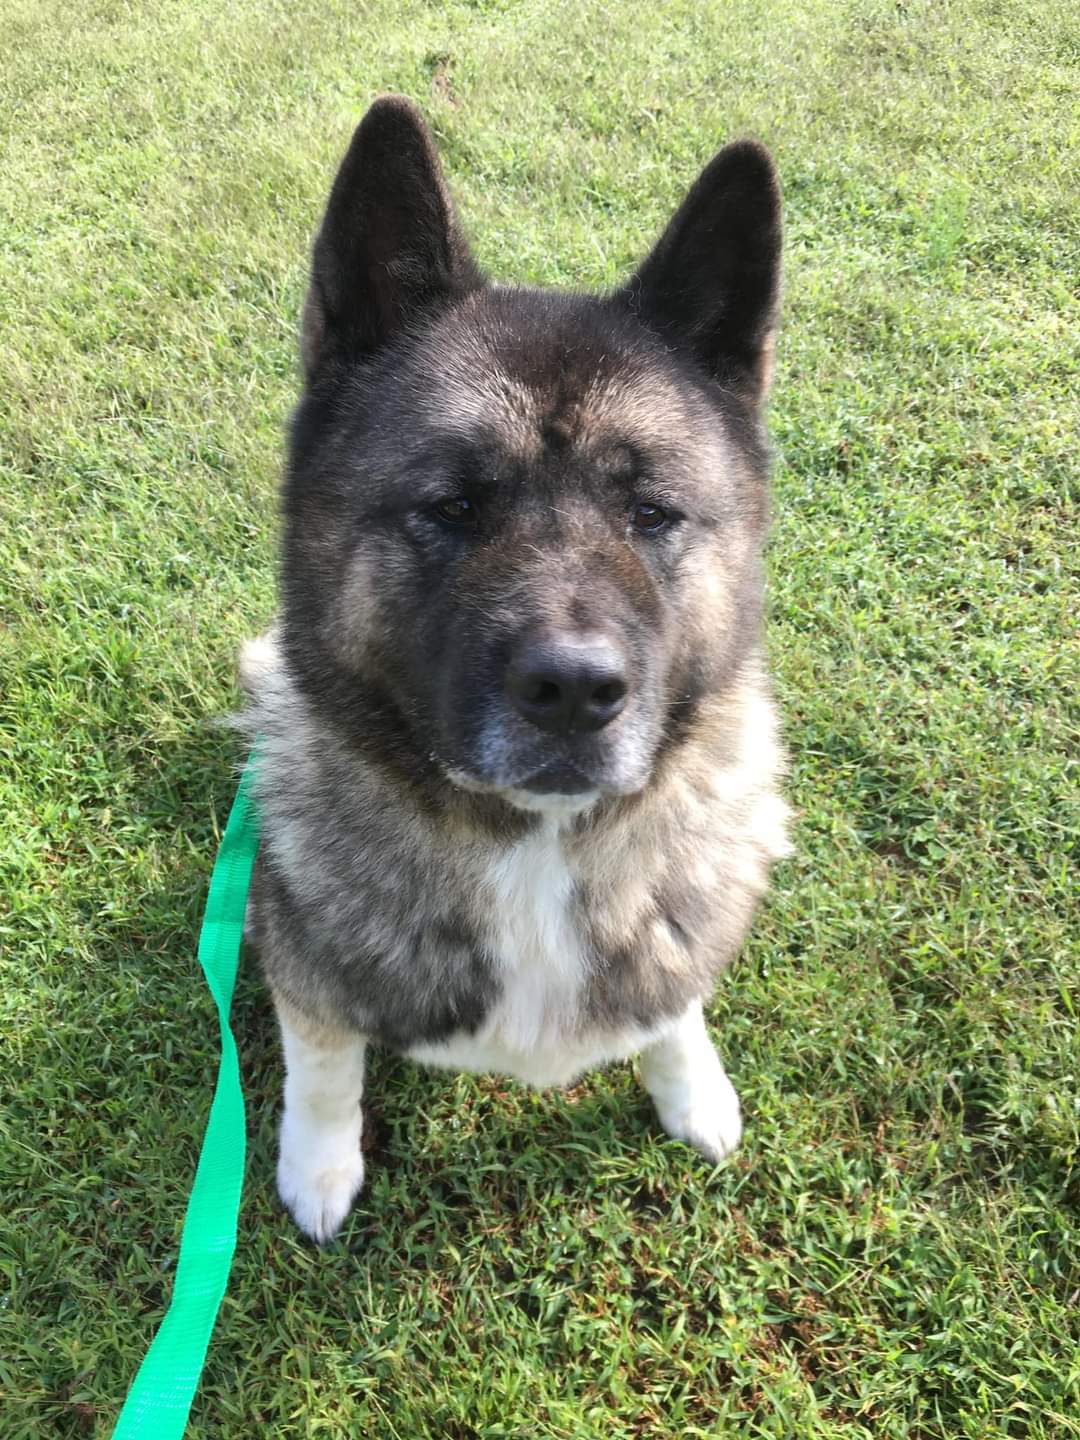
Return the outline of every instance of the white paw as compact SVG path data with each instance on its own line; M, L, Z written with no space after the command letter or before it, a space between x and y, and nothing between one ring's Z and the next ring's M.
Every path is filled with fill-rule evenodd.
M364 1166L357 1131L332 1144L294 1143L283 1130L277 1177L279 1195L301 1230L318 1243L324 1243L332 1239L350 1210L364 1182Z
M665 1130L672 1136L690 1145L713 1163L718 1163L728 1158L739 1146L742 1135L742 1122L738 1096L722 1069L718 1076L710 1077L708 1081L700 1078L677 1096L672 1096L664 1103L656 1101L659 1118Z

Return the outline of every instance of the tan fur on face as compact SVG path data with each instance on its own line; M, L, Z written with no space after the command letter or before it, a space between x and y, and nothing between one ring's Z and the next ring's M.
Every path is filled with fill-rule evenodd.
M424 419L469 441L495 433L508 455L518 460L535 460L553 435L576 448L587 458L601 464L615 446L633 445L642 452L677 453L679 467L715 482L735 473L738 460L713 407L682 387L660 366L614 362L615 356L597 356L595 372L572 400L560 395L556 413L550 409L552 398L522 378L529 372L528 355L521 357L519 373L505 336L491 334L468 320L477 307L467 299L454 317L453 344L440 349L440 366L423 398ZM567 352L566 363L582 364L575 351Z
M542 449L540 396L524 382L512 376L500 362L494 343L475 327L465 327L454 333L454 345L445 350L441 366L422 402L426 421L469 441L496 428L508 454L525 459L535 458ZM467 316L470 307L467 300L461 310Z
M357 548L350 557L341 586L334 598L325 628L326 642L342 663L353 669L359 669L363 662L369 637L377 630L378 596L376 585L378 566L376 558Z

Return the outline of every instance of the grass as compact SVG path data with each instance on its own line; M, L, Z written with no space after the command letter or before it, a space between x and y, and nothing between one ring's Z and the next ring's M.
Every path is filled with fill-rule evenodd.
M624 274L718 142L751 131L773 146L786 188L787 312L771 423L778 442L770 640L791 750L799 842L713 1015L747 1110L748 1141L735 1163L716 1171L659 1133L628 1066L591 1077L566 1098L379 1060L369 1083L370 1186L334 1249L319 1255L300 1243L272 1194L279 1061L266 996L249 963L236 1006L253 1142L237 1262L188 1433L201 1437L797 1437L935 1440L1080 1436L1076 788L1080 201L1080 26L1068 0L740 0L602 5L593 0L170 1L163 5L5 0L0 233L2 568L0 575L3 1118L0 1122L0 1437L106 1436L166 1300L216 1056L213 1010L194 965L194 937L237 756L215 718L230 707L236 646L270 614L281 428L297 390L295 335L307 244L349 129L375 92L407 90L428 109L481 258L506 279L601 286Z

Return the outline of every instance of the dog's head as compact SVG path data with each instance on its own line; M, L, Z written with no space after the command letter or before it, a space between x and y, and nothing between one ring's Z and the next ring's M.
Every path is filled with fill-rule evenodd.
M780 201L773 166L761 145L738 141L713 157L637 274L615 294L596 297L491 285L479 274L458 228L429 134L411 103L391 96L375 103L359 126L337 176L316 245L302 328L306 391L293 423L283 562L284 639L291 666L314 704L388 762L534 807L642 789L662 749L684 735L702 701L723 691L758 638L767 459L760 410L769 379L780 269Z

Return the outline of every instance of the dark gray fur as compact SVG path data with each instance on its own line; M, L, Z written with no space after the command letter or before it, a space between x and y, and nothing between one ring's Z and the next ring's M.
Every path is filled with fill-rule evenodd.
M316 244L304 323L305 390L293 422L284 499L280 630L273 663L249 674L248 726L262 737L258 793L265 837L253 889L255 937L273 990L316 1022L350 1026L398 1050L479 1027L502 985L493 956L492 865L541 822L505 794L544 788L535 775L570 775L602 792L596 807L566 825L562 848L575 875L574 920L590 960L581 1027L649 1026L705 995L742 940L780 843L770 818L779 761L761 658L761 553L767 510L767 449L760 409L768 381L779 282L780 202L769 156L751 141L727 147L710 163L637 276L613 296L593 297L490 287L469 258L426 129L408 102L387 98L369 111L344 161ZM625 718L592 735L549 736L534 730L506 705L503 672L520 634L541 627L604 633L625 654L632 699ZM483 520L468 537L445 530L432 509L442 496L474 495ZM628 517L641 501L661 504L674 521L655 537L628 529Z

